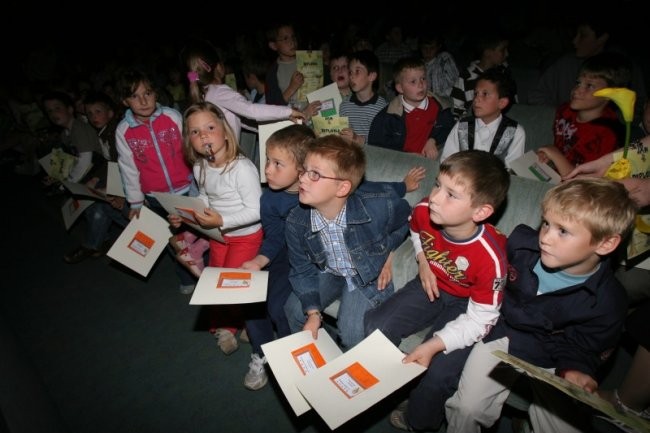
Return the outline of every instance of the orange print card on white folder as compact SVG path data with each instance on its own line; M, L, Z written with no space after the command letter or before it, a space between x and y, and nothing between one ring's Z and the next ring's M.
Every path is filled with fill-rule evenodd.
M126 227L107 253L108 256L133 270L141 275L146 277L162 252L169 243L169 239L172 235L167 221L146 207L142 207L138 218L134 217Z
M190 305L205 305L236 304L262 302L266 300L268 281L268 271L254 271L232 268L205 267L198 281L190 301Z
M310 331L301 331L277 340L272 341L261 346L268 363L280 387L292 408L297 416L309 411L311 407L296 386L296 381L301 378L312 373L334 359L341 355L342 351L327 332L320 327L317 340L313 339Z
M413 363L403 364L402 359L406 356L377 329L357 345L312 373L298 379L296 385L303 396L333 430L386 397L425 371L426 367Z

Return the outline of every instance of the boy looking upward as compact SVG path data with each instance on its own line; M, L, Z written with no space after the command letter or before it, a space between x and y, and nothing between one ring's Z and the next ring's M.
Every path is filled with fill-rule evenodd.
M417 276L385 302L367 313L365 319L366 336L378 329L397 346L408 335L430 326L430 330L422 343L404 358L404 362L416 362L429 368L410 394L407 408L402 405L391 414L390 421L393 426L405 430L437 430L444 419L444 402L454 393L465 360L475 342L483 339L497 321L507 274L506 248L506 236L484 221L496 211L505 198L510 184L510 177L502 161L487 152L476 150L457 152L441 163L437 181L430 194L414 207L410 220L410 230L419 270Z
M364 339L363 314L369 309L387 299L394 291L392 281L379 283L379 277L390 255L403 241L408 231L407 223L410 207L407 201L399 197L391 185L383 183L366 183L362 189L357 189L365 173L365 154L360 146L351 144L339 136L329 135L315 140L309 147L300 176L299 191L300 206L295 207L287 218L285 228L291 268L289 276L293 291L284 307L292 333L309 329L315 338L322 321L321 311L336 299L341 301L337 323L341 345L347 349Z

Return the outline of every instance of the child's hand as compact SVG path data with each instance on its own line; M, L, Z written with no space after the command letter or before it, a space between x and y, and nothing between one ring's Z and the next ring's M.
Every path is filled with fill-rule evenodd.
M42 183L46 186L50 186L55 184L59 182L58 180L48 175L43 178Z
M295 71L292 76L290 81L289 86L290 87L296 90L302 86L304 82L304 76L301 72L297 71Z
M294 122L294 123L298 123L300 121L305 121L306 119L306 115L301 112L295 109L292 109L292 112L290 116L290 120Z
M596 380L589 375L576 370L567 370L564 374L564 378L568 381L574 384L588 392L594 393L598 388L598 384Z
M245 262L240 266L242 269L251 270L255 271L260 270L266 266L270 261L265 255L259 255L251 260Z
M438 287L437 286L437 280L435 274L431 270L428 263L427 263L426 259L420 259L418 265L418 271L422 286L430 301L430 302L434 302L436 298L440 296Z
M90 188L95 188L100 179L97 177L93 177L87 181L85 185Z
M392 265L394 254L394 252L391 252L388 257L382 269L378 278L377 288L380 291L384 290L390 282L392 278Z
M551 147L545 146L547 147L542 147L537 150L536 153L539 162L543 163L547 163L550 161L549 152L551 151L547 150Z
M321 102L319 101L315 101L306 106L303 112L303 114L305 119L309 119L319 112L321 108Z
M429 138L425 144L422 150L421 154L427 158L430 159L435 160L438 156L438 152L437 145L436 141L432 138Z
M406 185L406 191L407 193L418 189L420 185L420 181L425 178L426 173L426 169L423 167L414 167L409 170L404 178L404 182Z
M122 210L126 201L125 198L116 196L109 196L108 199L109 204L114 208L118 210Z
M134 218L138 219L140 214L140 208L134 209L135 208L131 208L129 211L129 215L128 216L129 220L131 220Z
M316 340L318 336L318 331L321 325L322 325L320 315L318 314L309 314L310 312L309 310L308 313L307 319L303 327L303 331L307 330L312 333L312 337Z
M176 214L169 214L167 218L170 224L173 228L179 228L182 222L182 220L180 216Z
M401 361L405 363L415 362L425 367L429 366L432 359L437 353L444 350L445 346L441 339L435 335L433 337L417 346L417 347Z
M216 211L210 208L205 208L203 213L199 212L195 212L195 216L201 227L208 229L216 228L223 225L223 220L221 215Z

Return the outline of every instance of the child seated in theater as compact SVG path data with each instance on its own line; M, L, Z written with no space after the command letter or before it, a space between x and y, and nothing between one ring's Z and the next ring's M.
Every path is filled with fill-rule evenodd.
M554 144L539 149L537 154L540 161L551 164L561 176L565 176L579 164L594 160L622 146L624 138L624 128L612 103L606 98L593 96L594 91L607 87L626 87L630 80L630 72L627 64L619 54L609 52L596 55L589 58L583 63L575 86L571 93L570 101L558 107L554 124Z

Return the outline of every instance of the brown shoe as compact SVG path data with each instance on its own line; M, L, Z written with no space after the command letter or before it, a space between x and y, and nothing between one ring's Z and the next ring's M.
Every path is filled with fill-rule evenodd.
M79 246L71 252L64 254L63 258L66 263L71 264L75 264L80 262L88 258L96 258L101 257L104 253L101 251L87 248L83 246Z

